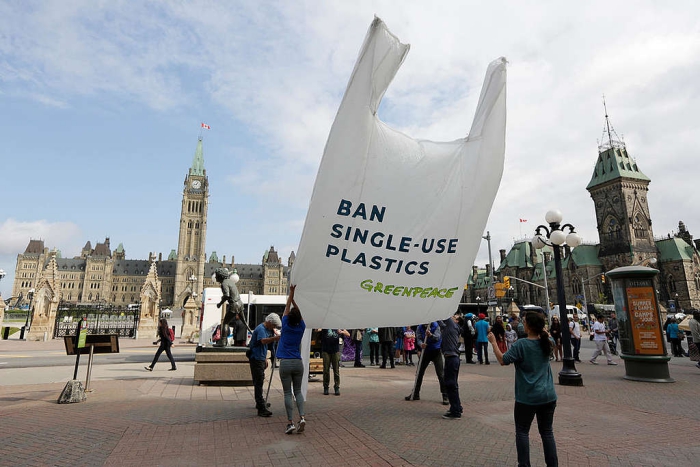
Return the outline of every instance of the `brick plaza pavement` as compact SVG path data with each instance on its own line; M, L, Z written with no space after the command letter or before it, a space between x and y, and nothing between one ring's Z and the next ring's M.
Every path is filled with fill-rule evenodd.
M274 375L270 399L274 416L267 418L256 417L251 387L197 386L192 382L193 363L182 362L177 372L167 372L167 364L158 365L153 373L144 372L142 363L94 366L92 392L85 403L65 405L55 404L64 383L0 386L0 465L173 466L207 465L236 466L516 466L513 420L513 368L496 365L461 365L460 388L465 413L461 421L442 420L444 411L433 369L429 366L419 401L404 401L412 386L414 369L342 368L341 397L323 396L321 382L310 382L306 432L287 436L283 432L286 421L278 375ZM623 380L624 366L578 364L586 386L579 388L556 386L559 399L554 426L561 466L699 466L700 442L695 434L700 412L697 389L700 373L687 359L673 359L671 368L674 384L637 383ZM545 465L535 425L531 432L532 465ZM10 372L0 368L0 382ZM583 349L582 358L590 355L591 349Z

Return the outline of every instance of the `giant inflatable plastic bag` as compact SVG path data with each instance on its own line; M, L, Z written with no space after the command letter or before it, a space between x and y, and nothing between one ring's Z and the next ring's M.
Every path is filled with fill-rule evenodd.
M387 126L376 116L380 101L408 52L409 46L400 42L377 17L369 29L329 136L317 176L291 279L297 286L295 299L308 326L315 328L355 328L410 325L446 318L456 311L479 246L500 181L504 163L506 110L506 60L500 57L489 65L469 136L450 142L437 142L416 140Z

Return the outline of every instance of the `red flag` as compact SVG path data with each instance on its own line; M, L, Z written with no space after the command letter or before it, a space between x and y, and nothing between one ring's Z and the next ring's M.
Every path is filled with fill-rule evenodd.
M520 218L520 223L523 223L528 221L525 219Z
M208 130L210 129L210 125L204 124L206 123L201 123L201 128L208 129Z

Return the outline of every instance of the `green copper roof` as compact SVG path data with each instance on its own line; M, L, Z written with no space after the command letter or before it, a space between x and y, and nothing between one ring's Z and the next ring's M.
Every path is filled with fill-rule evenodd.
M648 182L651 180L639 170L635 161L628 155L625 146L612 147L600 152L591 180L587 186L587 190L613 180L620 178L634 179Z
M488 287L488 277L485 269L478 269L476 278L472 272L468 279L467 284L473 288L480 289Z
M599 249L600 249L599 245L593 245L583 244L585 245L580 245L571 251L571 256L573 259L575 264L580 267L585 266L603 266L598 257Z
M501 270L507 267L524 268L534 267L533 266L530 256L532 247L530 241L521 241L514 244L504 260L501 263L495 272L501 272Z
M210 255L209 262L214 262L219 263L219 260L216 251L212 251L212 254Z
M172 249L168 257L168 261L173 261L177 260L177 254L175 249Z
M124 248L122 243L120 243L115 251L115 253L120 253L124 252Z
M692 260L694 253L693 247L679 237L674 237L666 239L655 241L659 254L658 261L662 262L678 260Z
M204 165L203 152L202 141L201 137L198 141L195 153L192 164L192 166L189 171L189 175L195 175L204 176Z

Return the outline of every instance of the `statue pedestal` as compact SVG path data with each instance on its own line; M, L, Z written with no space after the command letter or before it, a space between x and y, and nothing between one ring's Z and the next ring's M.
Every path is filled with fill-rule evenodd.
M241 385L253 385L248 358L245 355L247 347L226 347L220 348L216 348L203 348L196 353L194 373L194 380L201 385L205 383Z

